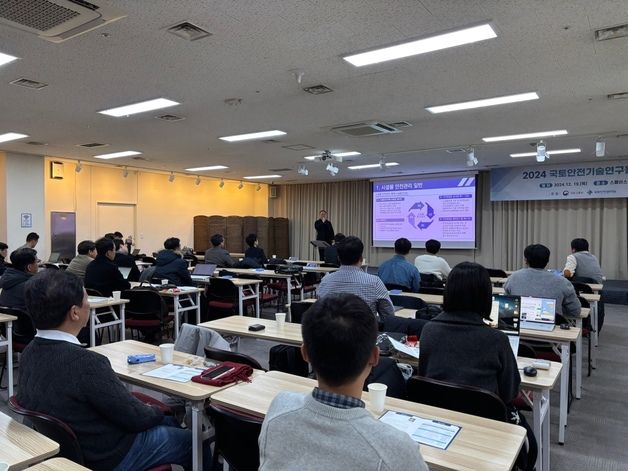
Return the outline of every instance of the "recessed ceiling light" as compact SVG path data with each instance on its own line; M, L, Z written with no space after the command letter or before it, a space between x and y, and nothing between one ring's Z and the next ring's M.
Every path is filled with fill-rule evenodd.
M274 174L276 175L266 175L250 176L246 176L242 178L249 180L262 179L278 178L282 178L282 175Z
M548 131L519 134L501 136L491 137L486 137L482 139L485 142L495 142L524 139L542 137L550 137L569 134L567 130L556 130L552 131Z
M581 152L581 148L569 148L571 149L566 149L546 150L546 154L551 156L554 155L577 153ZM514 158L525 157L532 157L538 154L535 152L527 152L525 153L518 153L510 154L510 157Z
M3 134L0 134L0 143L5 142L7 142L28 137L28 135L19 133L11 132Z
M452 104L427 107L425 109L430 112L435 114L447 112L463 110L486 107L533 100L539 99L537 92L526 92L528 93L523 93L498 97L463 102Z
M199 167L191 168L187 168L184 170L189 171L200 171L221 170L229 168L227 166L219 165L216 165L212 166Z
M268 131L265 131L249 133L237 135L219 137L219 139L229 142L235 142L247 140L258 139L277 136L285 135L286 132L279 130L272 130Z
M337 157L345 157L361 155L361 153L356 151L350 151L346 152L336 152L330 154L334 156ZM304 157L304 159L309 160L316 160L321 158L321 155L310 155L312 156L308 156Z
M110 159L126 157L133 156L141 154L141 152L135 151L121 151L119 152L96 155L93 157L100 159L106 159L104 160Z
M14 61L18 59L17 57L10 55L2 53L0 53L0 66L7 64Z
M159 98L137 103L114 108L100 111L99 113L115 117L122 117L145 112L169 107L179 105L179 103L165 98Z
M497 37L497 35L488 23L451 32L435 35L416 40L352 55L344 56L343 59L357 67L393 60L468 44Z
M347 168L351 170L358 170L374 168L381 168L381 164L379 163L377 164L371 164L352 166L348 166ZM384 164L387 168L388 167L398 166L400 164L396 162L387 162Z

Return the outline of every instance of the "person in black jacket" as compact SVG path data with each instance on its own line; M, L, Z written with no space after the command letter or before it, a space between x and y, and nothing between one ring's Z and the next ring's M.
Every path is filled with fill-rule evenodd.
M97 257L90 263L87 266L85 274L85 287L99 291L104 296L111 296L113 291L121 291L130 288L130 283L123 276L116 265L113 261L115 257L115 245L113 240L104 237L99 239L95 242L97 254Z
M258 247L259 243L258 239L256 234L252 233L247 236L245 240L249 248L246 249L245 254L245 259L251 259L255 261L258 265L263 267L267 260L264 250Z
M316 220L314 225L316 232L316 240L324 241L331 245L334 238L334 231L333 227L331 223L327 218L328 214L324 209L319 212L319 219ZM324 260L325 253L323 249L319 249L320 260Z
M10 259L13 266L8 268L0 278L0 288L2 291L0 294L0 306L10 307L24 311L26 310L24 299L24 284L34 274L38 272L37 257L37 253L34 249L28 248L20 248L11 253Z
M121 267L126 267L131 269L127 278L128 281L135 282L139 281L140 276L140 272L138 268L134 258L126 253L120 250L121 247L125 247L122 239L115 238L114 242L116 253L113 261L116 266Z
M0 276L3 274L6 269L5 260L7 256L8 252L8 246L5 242L0 242Z
M156 268L152 276L153 278L162 279L168 279L168 283L174 284L178 286L195 286L188 270L188 263L182 258L181 253L180 239L173 237L167 239L164 243L164 249L158 253L155 264Z

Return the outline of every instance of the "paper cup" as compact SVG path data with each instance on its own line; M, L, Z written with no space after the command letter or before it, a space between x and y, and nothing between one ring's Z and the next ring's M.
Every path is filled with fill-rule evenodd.
M165 343L167 344L162 344L158 347L160 347L161 355L161 359L162 363L166 364L170 364L173 363L174 344L170 343Z
M115 301L119 301L121 298L121 291L113 291L112 294L112 296Z
M276 313L275 315L275 319L277 322L277 324L278 328L282 328L284 326L286 317L286 313Z
M168 279L161 279L161 284L163 285L167 285L168 283Z
M385 405L385 401L387 389L387 385L380 383L372 383L367 386L368 387L370 404L373 411L379 413L384 411Z
M1 462L0 463L0 471L8 471L9 467L9 464L3 461Z

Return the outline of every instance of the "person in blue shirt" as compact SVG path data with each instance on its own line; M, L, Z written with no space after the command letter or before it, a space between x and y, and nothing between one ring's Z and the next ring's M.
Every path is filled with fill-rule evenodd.
M392 284L402 286L407 290L414 292L418 292L420 283L420 276L418 270L415 265L406 260L405 256L409 253L412 246L409 240L405 238L400 238L395 241L395 255L390 259L380 265L378 271L378 275L386 285Z

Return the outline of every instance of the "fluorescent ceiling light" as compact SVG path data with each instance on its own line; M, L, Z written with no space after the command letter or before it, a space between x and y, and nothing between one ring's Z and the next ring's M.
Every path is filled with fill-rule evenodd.
M200 171L221 170L229 168L227 166L219 165L216 165L212 166L198 167L192 168L188 168L184 170L188 171Z
M121 151L119 152L97 155L93 156L96 158L108 160L107 159L121 158L124 157L133 156L141 154L141 152L135 151Z
M555 130L553 131L536 132L530 133L509 135L492 137L486 137L482 139L485 142L496 142L514 140L526 139L530 138L549 137L569 134L567 130Z
M378 163L376 164L370 164L362 165L350 166L346 167L351 170L358 170L374 168L380 168L380 164ZM384 166L389 167L397 166L400 164L396 162L388 162L384 164L386 165Z
M99 113L115 117L122 117L145 112L169 107L179 105L179 103L165 98L158 98L155 99L133 104L123 106L105 110L99 111Z
M286 134L286 132L279 130L272 130L268 131L255 132L244 134L229 136L219 137L219 139L229 142L237 142L247 140L258 139L270 137L280 136Z
M468 44L497 37L497 35L493 29L489 24L483 24L481 25L428 37L392 46L381 48L366 52L344 56L343 59L357 67L393 60Z
M430 112L435 114L447 112L463 110L486 107L533 100L539 99L537 92L528 92L524 93L504 96L477 100L452 104L427 107L425 109Z
M283 176L279 175L259 175L257 176L246 176L242 178L249 180L261 179L280 178Z
M343 157L356 156L361 155L361 153L356 151L350 151L346 152L332 153L333 156L338 157ZM304 157L304 159L313 161L321 158L321 155L311 155L313 156L308 156Z
M565 149L547 150L546 154L551 156L554 155L565 154L578 153L582 152L580 148L573 148L569 149ZM535 152L527 152L525 153L520 153L510 154L510 157L514 158L525 157L532 157L538 154Z
M0 143L5 142L7 142L28 137L28 135L19 133L11 132L3 134L0 134Z
M17 57L2 53L0 53L0 66L7 64L14 61L18 59Z

